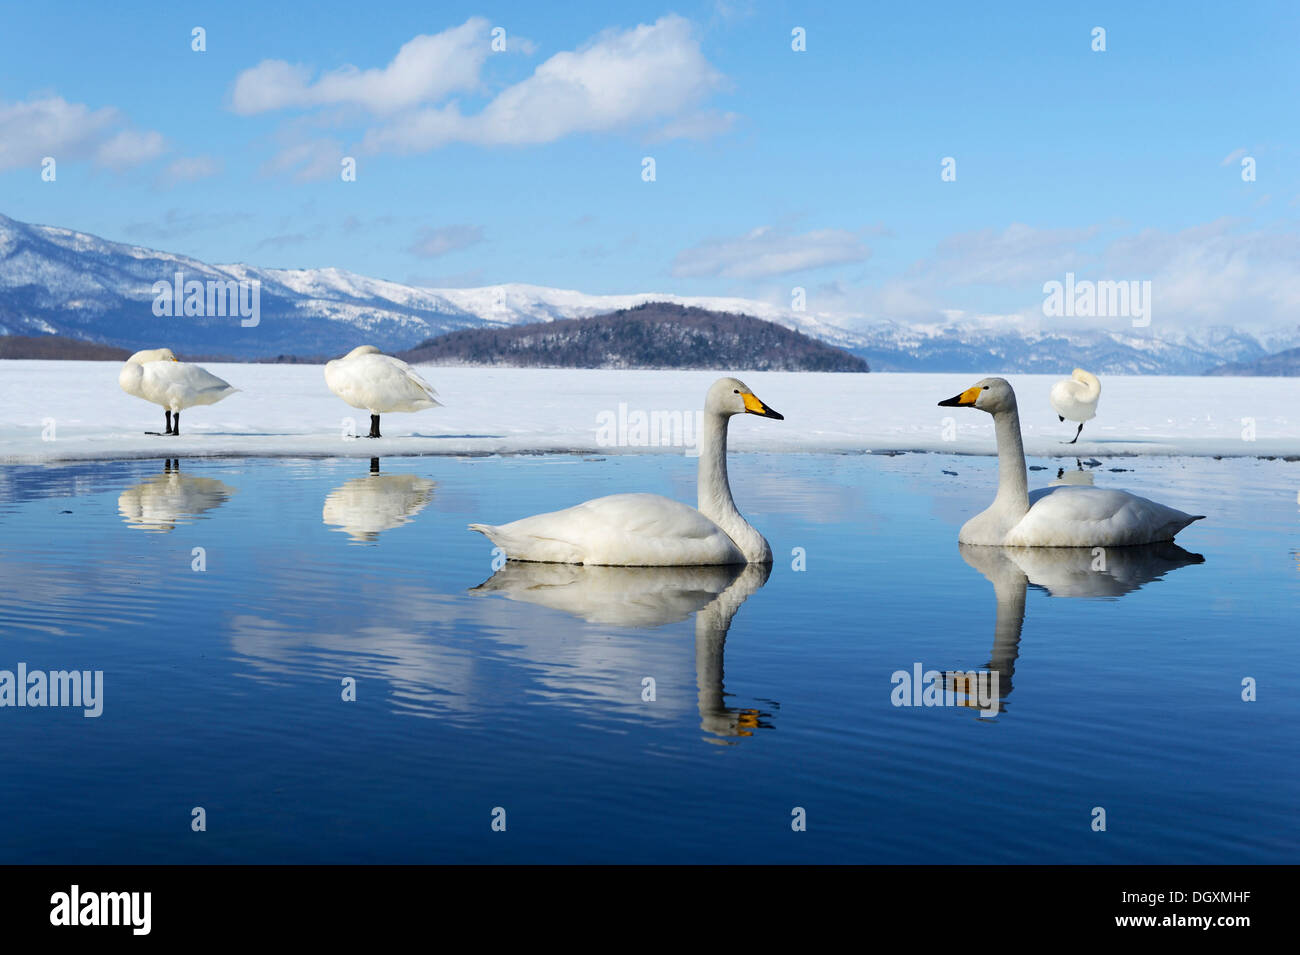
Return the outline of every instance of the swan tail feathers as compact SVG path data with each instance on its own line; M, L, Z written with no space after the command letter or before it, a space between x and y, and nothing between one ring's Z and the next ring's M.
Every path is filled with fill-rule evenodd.
M1197 520L1205 519L1205 515L1185 515L1175 520L1169 521L1164 530L1164 535L1159 539L1164 540L1172 541L1177 534Z

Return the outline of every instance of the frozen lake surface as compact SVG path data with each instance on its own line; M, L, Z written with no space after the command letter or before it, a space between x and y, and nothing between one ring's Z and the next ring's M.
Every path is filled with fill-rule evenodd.
M164 426L162 408L124 394L117 385L118 363L0 361L0 464L160 456L409 455L559 451L613 453L684 450L684 419L698 411L717 372L506 369L419 367L438 390L445 407L419 413L383 415L383 438L374 441L343 436L368 432L368 413L351 408L327 390L320 365L209 364L204 366L242 390L218 404L184 411L180 437L146 436ZM1052 383L1061 376L1014 375L1027 453L1050 456L1166 455L1300 456L1300 379L1105 377L1097 418L1086 424L1078 446L1065 446L1076 425L1060 423L1046 400ZM787 420L780 423L743 418L732 422L732 449L783 452L927 451L993 455L992 418L974 410L937 407L937 402L964 390L983 375L742 373L740 377ZM661 444L647 445L656 414Z
M495 573L490 544L465 524L503 521L606 493L643 489L693 501L695 460L679 454L385 457L378 465L343 457L277 460L185 455L175 464L160 457L0 468L0 670L103 670L102 715L86 719L78 708L3 708L0 862L1012 862L1107 863L1290 862L1297 852L1300 558L1300 463L1252 458L1107 457L1081 477L1206 515L1172 547L1108 553L1103 570L1089 552L958 550L956 528L993 497L994 460L960 455L732 454L737 504L774 545L771 576L754 570L635 571L510 565ZM799 386L806 376L759 375L750 384L788 420L742 422L735 444L754 446L770 434L797 446L811 432L889 417L891 376L836 377L856 398ZM524 433L565 434L545 417L561 400L514 372L472 401L463 377L435 375L449 408L392 420L421 431L498 432L516 410ZM959 706L895 706L896 675L919 668L997 673L996 716ZM115 366L93 365L112 385L76 419L67 396L51 399L61 447L96 451L93 420L154 424L151 407L114 393ZM277 434L291 415L248 394L191 415L192 443L249 441L222 434L258 420ZM327 392L294 439L310 444L340 409ZM906 393L939 400L970 384L959 376L932 376ZM1033 487L1075 462L1031 457ZM1248 408L1225 399L1211 411L1220 424ZM703 390L693 384L670 398L689 407ZM268 377L320 370L258 366ZM206 832L191 831L193 808L206 810ZM6 423L9 447L35 445ZM917 411L935 429L946 408ZM1092 830L1096 808L1106 810L1106 832ZM1257 700L1242 701L1244 680L1255 681ZM125 430L102 445L123 452ZM1260 443L1271 410L1257 410Z

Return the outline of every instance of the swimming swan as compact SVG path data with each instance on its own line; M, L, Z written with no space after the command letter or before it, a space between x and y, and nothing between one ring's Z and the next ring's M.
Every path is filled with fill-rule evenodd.
M999 488L993 504L961 527L959 543L982 545L1086 547L1135 545L1172 540L1179 531L1205 515L1194 516L1124 491L1084 486L1055 486L1028 492L1026 468L1016 400L1012 386L1002 378L986 378L961 394L938 403L941 407L966 406L990 413L994 418L999 464Z
M119 386L128 394L163 406L166 414L166 428L163 435L179 436L179 411L189 407L214 404L239 390L197 365L180 362L169 348L138 351L130 356L119 373Z
M1082 369L1075 368L1070 379L1060 380L1053 385L1049 397L1050 402L1063 423L1066 419L1080 423L1075 436L1069 443L1072 444L1077 442L1084 423L1095 416L1101 388L1099 380L1096 376Z
M438 393L404 361L381 353L373 346L358 346L344 357L325 363L324 374L327 385L332 392L354 407L369 411L371 415L370 439L382 437L379 426L380 414L390 412L412 412L442 406L435 398Z
M536 515L499 526L472 524L468 527L489 537L511 560L619 566L672 566L771 563L772 557L768 542L740 515L731 495L726 470L726 435L730 416L745 413L782 420L783 416L767 407L738 379L724 378L715 382L707 393L700 443L697 508L654 494L619 494L595 499L564 510Z

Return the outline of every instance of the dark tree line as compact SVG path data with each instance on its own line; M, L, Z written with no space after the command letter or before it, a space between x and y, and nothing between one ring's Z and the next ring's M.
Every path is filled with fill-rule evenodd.
M428 340L400 355L409 362L456 363L524 367L778 370L785 371L868 372L867 362L848 352L776 324L740 314L724 313L667 303L649 303L599 316L507 327L457 330Z

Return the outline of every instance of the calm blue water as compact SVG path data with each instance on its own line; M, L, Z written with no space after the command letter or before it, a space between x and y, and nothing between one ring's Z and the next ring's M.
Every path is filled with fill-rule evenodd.
M374 477L364 461L163 460L4 469L0 476L0 668L103 670L103 715L91 720L76 709L0 708L0 862L186 862L659 861L790 862L1292 862L1297 849L1300 557L1300 462L1190 460L1105 462L1094 479L1211 516L1182 534L1183 551L1109 555L1106 572L1092 568L1093 555L961 553L955 531L993 496L993 459L940 456L732 455L736 499L778 554L772 573L588 571L511 565L494 577L490 542L464 528L470 520L498 522L628 489L694 499L694 459L670 456L385 459ZM994 719L966 707L894 707L891 673L993 666L1002 696ZM192 808L206 809L207 831L191 831ZM1245 677L1257 680L1257 702L1241 701ZM341 700L343 678L356 679L356 702ZM1106 809L1106 832L1092 831L1094 806ZM505 809L506 832L491 830L493 808ZM806 831L791 830L794 807L806 811Z

